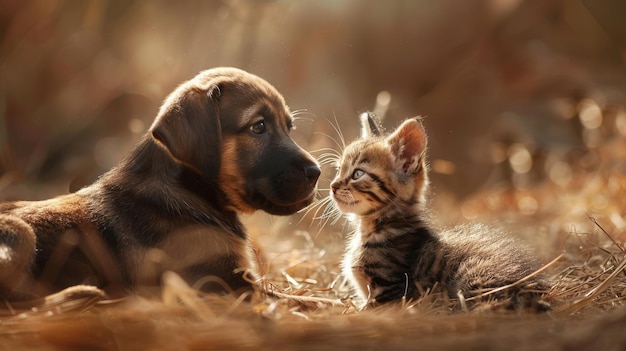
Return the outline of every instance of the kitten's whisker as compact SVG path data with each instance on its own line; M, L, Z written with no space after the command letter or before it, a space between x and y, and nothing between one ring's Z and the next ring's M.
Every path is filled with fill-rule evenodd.
M338 220L342 218L341 212L335 207L334 202L330 201L326 206L322 215L322 217L326 219L325 222L326 223L330 222L331 225L337 224Z
M324 228L328 223L332 219L331 225L335 224L341 216L341 212L337 209L331 196L330 195L317 202L317 209L313 215L315 219L321 220L319 226ZM322 212L320 216L320 211Z
M339 158L341 157L341 156L338 151L333 148L329 147L324 147L317 149L308 152L313 153L315 153L325 151L331 152ZM319 131L318 134L320 134Z
M331 124L337 133L341 141L342 145L341 149L342 151L345 150L346 146L344 134L343 133L339 127L339 122L338 122L336 114L333 112L333 118L334 116L335 125Z
M332 212L330 212L329 213L329 208L331 208L331 211L334 206L332 200L329 195L327 202L326 200L323 209L322 213L318 218L317 214L321 208L321 205L316 212L316 216L315 218L319 220L318 227L319 229L316 235L319 235L324 228L328 225L328 223L332 217Z
M333 202L331 201L326 204L322 216L320 217L321 221L317 235L319 235L326 226L330 223L330 225L334 225L342 216L341 212L335 207Z
M319 229L316 235L319 235L322 231L332 219L331 225L334 225L341 216L341 214L335 207L331 197L327 196L316 201L312 205L307 206L302 217L298 222L298 224L302 223L305 217L308 216L311 211L315 210L312 216L311 221L311 225L315 219L319 221L318 226Z
M325 203L329 201L329 196L325 196L323 197L315 200L314 202L300 210L296 213L302 214L302 217L298 223L298 224L302 223L302 220L313 210L317 208L316 212L314 214L313 219L316 219L316 215L319 211L321 206ZM318 189L318 191L323 190L329 191L326 189Z
M339 161L339 160L333 157L320 157L322 158L318 158L317 160L320 165L338 165Z
M327 134L321 133L319 133L331 139L339 148L341 153L342 153L346 146L344 134L343 133L339 127L339 123L336 115L333 111L333 115L334 123L332 121L327 118L325 118L337 135L339 139L339 141L336 139Z
M324 153L317 158L318 162L319 162L322 164L339 163L340 159L339 157L333 154L328 153Z
M320 201L320 205L314 214L314 219L318 219L317 220L325 218L325 216L326 210L328 206L332 201L331 197L327 197L322 200L324 201ZM320 216L320 212L321 210L321 214Z
M322 205L329 201L328 196L326 196L315 201L309 205L298 211L297 213L302 213L302 217L298 223L299 225L302 221L312 210L317 208L316 212L314 214L313 219L317 219L317 213L319 212Z
M326 157L318 159L319 162L325 164L338 164L339 161L333 157Z
M324 214L328 205L333 200L328 196L323 198L316 202L314 207L309 208L309 209L306 213L307 216L311 210L315 209L315 211L312 217L312 221L315 220L319 220L324 218ZM322 211L322 215L321 216L319 215L320 211ZM320 226L320 224L317 225Z
M328 201L325 206L323 211L320 217L318 218L326 220L325 221L325 222L329 222L328 221L337 217L337 215L341 215L339 211L337 210L332 201ZM335 223L334 219L332 223L331 221L331 225Z
M329 203L325 205L324 211L322 216L320 219L320 224L318 225L319 229L318 233L320 233L329 223L332 217L328 214L328 208L332 206L333 205Z
M336 146L342 150L345 148L345 145L343 140L341 138L343 137L340 137L340 142L335 138L325 133L321 132L314 132L314 134L321 135L326 137L330 139Z
M334 149L333 152L327 152L319 155L318 157L324 157L333 158L339 160L340 158L340 156L334 152Z
M303 214L303 217L307 215L312 209L319 205L321 201L319 200L314 201L314 202L296 212L299 214ZM297 222L300 223L302 222Z
M322 160L318 160L319 167L320 166L330 166L332 167L337 164L337 161L332 159L324 159ZM327 179L325 180L332 181L332 179L331 179Z

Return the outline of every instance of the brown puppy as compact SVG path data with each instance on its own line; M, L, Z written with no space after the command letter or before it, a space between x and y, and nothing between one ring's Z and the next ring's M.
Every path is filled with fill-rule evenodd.
M202 72L176 89L165 101L149 131L127 158L93 184L75 193L43 201L26 202L22 201L0 204L0 298L12 299L36 297L78 284L96 285L116 295L123 289L158 285L163 271L174 270L190 283L206 291L223 290L225 285L238 292L252 287L244 275L254 269L250 256L251 249L237 214L255 212L258 208L276 216L291 214L311 203L320 169L314 159L290 138L292 118L283 98L272 85L256 76L235 68L217 68Z

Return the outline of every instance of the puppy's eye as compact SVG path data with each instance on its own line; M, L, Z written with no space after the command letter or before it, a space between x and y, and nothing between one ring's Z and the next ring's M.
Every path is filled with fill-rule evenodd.
M264 119L259 121L250 126L250 131L256 134L262 134L266 131Z
M356 169L353 173L352 175L352 179L355 180L356 180L362 177L365 173L364 171L360 169Z

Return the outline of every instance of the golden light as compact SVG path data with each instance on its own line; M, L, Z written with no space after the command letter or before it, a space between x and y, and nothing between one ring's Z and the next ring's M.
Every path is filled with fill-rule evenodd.
M527 215L531 215L535 214L539 207L537 200L533 197L529 195L526 195L519 199L517 203L519 209L522 214Z
M507 158L507 149L505 143L495 142L491 144L491 158L493 163L499 163L504 162Z
M601 109L596 102L590 99L585 99L580 102L579 106L579 117L582 124L586 129L596 129L600 127L602 123L603 118Z
M444 160L440 159L432 160L431 167L433 171L433 172L441 174L450 175L454 174L456 170L456 168L455 164L449 161Z
M617 130L622 136L626 136L626 111L620 108L616 115L615 126Z
M145 130L145 124L142 120L135 118L130 120L129 119L128 126L129 130L133 133L136 134L140 134L144 132Z
M520 174L524 174L528 172L532 169L532 155L524 145L517 143L519 144L513 144L509 149L509 163L514 172Z
M560 186L566 186L572 178L572 170L569 164L565 162L561 161L557 161L550 165L548 171L548 175L551 181Z

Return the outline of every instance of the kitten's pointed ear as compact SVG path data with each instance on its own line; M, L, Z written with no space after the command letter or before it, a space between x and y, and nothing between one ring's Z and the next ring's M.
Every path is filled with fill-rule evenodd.
M421 122L416 119L409 119L402 123L392 134L387 137L387 142L390 146L393 154L396 155L399 165L405 173L414 173L420 170L427 144L427 138Z
M374 117L374 114L370 112L365 112L360 115L361 127L361 138L366 138L372 136L380 136L381 132L377 122Z

